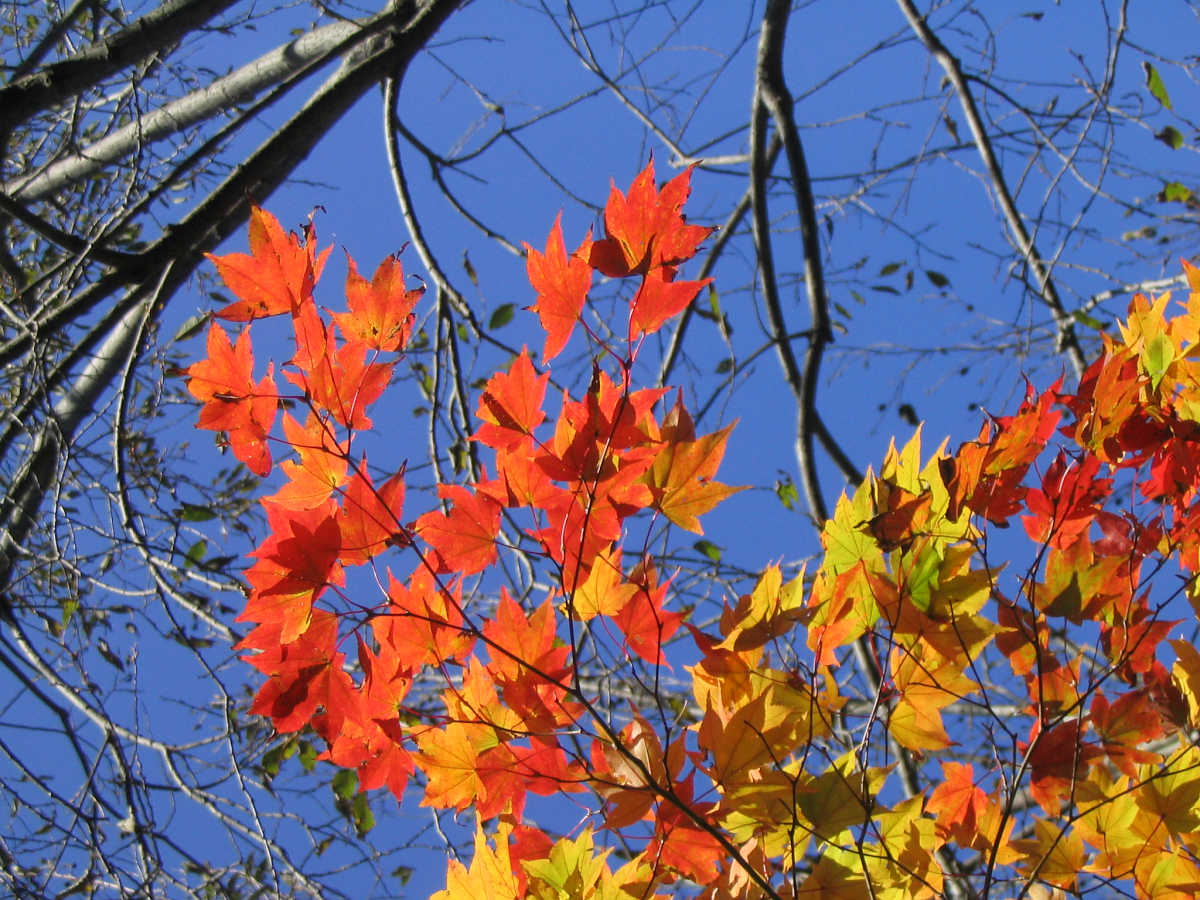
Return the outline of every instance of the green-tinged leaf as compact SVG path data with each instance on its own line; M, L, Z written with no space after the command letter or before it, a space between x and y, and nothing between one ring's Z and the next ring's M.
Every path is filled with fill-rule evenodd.
M1159 198L1160 202L1179 202L1186 203L1193 198L1193 192L1184 185L1178 182L1168 182L1160 193Z
M722 317L722 313L718 293L713 285L710 283L708 293L709 304L712 315L719 321Z
M732 359L728 358L721 359L715 368L715 374L726 374L732 371L734 364Z
M62 603L60 615L60 633L68 626L79 607L79 601L71 598Z
M886 293L894 295L899 295L900 291L894 287L887 285L872 285L871 290L881 293Z
M194 315L185 320L171 339L172 342L176 342L186 340L192 337L201 331L209 318L207 315Z
M282 762L294 755L297 749L296 741L292 739L270 749L264 754L261 766L268 779L277 775L281 768Z
M464 472L468 469L470 462L470 455L466 444L462 442L456 442L449 447L453 467L456 473L460 473Z
M489 329L498 329L510 323L514 319L515 307L513 303L505 303L496 308L493 312L489 320L488 325Z
M851 317L850 312L843 306L840 303L834 302L833 307L834 305L834 310L847 319Z
M929 281L936 287L940 289L948 287L950 283L949 278L942 273L935 270L925 270L925 274Z
M709 559L714 563L720 563L722 556L722 548L705 539L701 539L693 544L693 548Z
M187 552L185 557L188 562L194 565L198 565L205 557L207 550L207 542L202 539L193 544Z
M891 262L884 265L880 270L879 275L882 277L893 274L901 268L901 262Z
M775 492L781 503L789 510L794 509L799 500L798 489L789 477L776 482Z
M1159 140L1173 149L1179 149L1184 146L1185 141L1182 133L1172 126L1166 126L1154 136Z
M345 801L351 801L356 794L358 789L358 781L356 771L349 769L340 769L334 776L332 780L332 789L336 796Z
M198 505L187 503L183 503L179 511L178 515L181 521L195 522L208 521L216 518L216 513L208 506Z
M415 870L409 866L400 866L391 872L391 877L398 879L401 885L407 885L411 879Z
M473 286L478 287L479 281L477 273L469 259L468 253L464 248L462 262L463 268Z
M299 743L299 761L306 772L313 772L317 761L318 753L317 749L308 741L301 740Z
M850 293L852 297L855 301L861 305L865 305L866 301L865 297L857 290L851 290Z
M1143 356L1147 372L1151 379L1152 387L1156 389L1161 381L1167 369L1175 357L1175 347L1171 339L1161 332L1155 335L1147 341Z
M1075 310L1070 314L1076 322L1080 324L1098 331L1103 331L1106 327L1105 323L1088 314L1082 310Z
M1172 104L1164 83L1156 67L1147 61L1143 61L1142 66L1145 76L1146 86L1152 95L1166 108L1172 109Z
M355 795L351 805L351 814L357 834L360 838L367 834L375 825L375 819L369 805L367 793L363 792Z

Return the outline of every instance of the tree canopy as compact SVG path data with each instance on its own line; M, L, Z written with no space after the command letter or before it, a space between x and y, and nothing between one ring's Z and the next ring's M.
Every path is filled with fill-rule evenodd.
M234 424L209 406L209 425L238 424L219 457L191 431L195 399L181 374L204 350L210 309L238 301L204 253L242 253L254 205L273 208L284 235L312 228L371 262L398 252L397 262L359 271L350 292L366 310L382 295L416 317L346 318L343 327L382 331L406 348L390 376L407 385L406 404L368 415L392 440L370 457L407 459L406 477L368 468L372 486L424 515L440 489L447 517L468 486L497 471L475 431L504 428L503 410L476 418L488 382L526 352L534 382L561 340L545 396L587 398L594 362L546 279L585 239L604 242L608 201L654 158L657 189L690 171L689 227L713 230L680 280L703 284L679 309L659 298L638 315L637 390L677 385L698 436L728 434L720 482L747 487L706 519L666 500L652 535L657 577L697 612L674 632L686 644L689 625L718 637L717 608L748 594L773 562L789 584L807 557L810 577L840 490L857 487L890 435L975 433L980 409L1015 409L1023 381L1075 397L1135 295L1186 286L1177 264L1194 234L1192 15L1183 7L1146 12L1125 2L1072 11L1041 1L1019 11L961 0L933 5L830 2L539 4L405 0L376 7L179 1L160 4L9 3L0 14L0 301L0 657L11 699L0 719L0 787L13 824L0 839L0 884L19 897L92 890L135 895L396 893L413 866L405 847L464 845L453 814L420 814L427 830L398 840L366 825L393 812L321 762L313 735L279 736L260 715L233 645L246 637L243 555L277 525L256 504L269 403ZM629 339L622 273L644 263L609 246L596 260L582 326L606 346ZM888 659L857 656L839 689L849 702L875 702ZM646 688L609 678L590 683L613 710L647 702ZM671 704L694 709L682 661L653 684ZM415 679L409 702L436 708L445 684L432 675ZM268 326L255 356L287 361L287 330ZM327 258L326 284L345 275L341 250ZM543 236L559 211L562 245Z

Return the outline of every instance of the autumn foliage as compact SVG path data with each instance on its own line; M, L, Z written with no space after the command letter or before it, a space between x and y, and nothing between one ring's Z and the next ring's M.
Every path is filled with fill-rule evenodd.
M410 336L421 291L408 288L398 259L385 259L369 282L350 264L346 312L326 316L313 297L325 259L310 228L297 237L259 209L250 223L250 253L214 259L236 301L215 316L244 325L234 340L214 321L204 358L188 371L203 427L219 431L236 457L264 477L279 457L283 483L263 500L269 528L247 571L245 659L263 675L252 712L269 717L281 736L315 731L331 764L355 770L361 791L386 788L398 798L415 783L426 806L473 812L478 827L470 863L450 862L445 897L974 897L1071 892L1179 899L1200 893L1200 654L1188 639L1200 610L1200 272L1187 267L1192 292L1182 308L1140 296L1075 391L1030 388L1015 414L987 420L973 441L923 457L919 431L837 506L823 530L821 564L806 574L768 565L749 594L730 598L711 627L690 620L645 535L664 522L700 534L700 518L736 490L716 480L730 429L699 435L679 393L633 384L643 344L707 285L678 275L711 230L684 221L690 169L659 188L650 165L625 193L612 189L600 239L590 233L569 253L557 221L542 251L527 247L527 268L545 341L539 357L521 351L479 391L473 440L483 463L469 483L439 485L436 499L408 492L404 467L380 473L357 448ZM629 280L627 315L608 340L586 325L585 306L597 277ZM250 332L260 317L290 316L295 352L278 372L254 364ZM594 374L582 395L552 389L546 365L574 341L587 340ZM410 702L414 683L441 680L439 702ZM507 565L540 573L519 594L503 576ZM373 572L374 596L345 587L354 568ZM668 674L691 685L682 696L664 687Z

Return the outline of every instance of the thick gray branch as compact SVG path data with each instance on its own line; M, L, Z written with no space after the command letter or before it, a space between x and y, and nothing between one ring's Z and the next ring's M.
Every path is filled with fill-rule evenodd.
M66 59L44 67L0 89L0 135L39 112L49 110L128 66L159 52L216 17L233 4L234 0L167 0L152 11L118 32Z
M155 109L73 155L57 161L38 172L12 180L3 185L2 191L17 199L32 202L53 194L75 182L91 177L107 166L134 153L147 144L178 132L195 123L208 119L236 106L283 80L321 63L345 49L346 43L367 38L372 32L358 23L347 21L326 25L272 51L204 87Z

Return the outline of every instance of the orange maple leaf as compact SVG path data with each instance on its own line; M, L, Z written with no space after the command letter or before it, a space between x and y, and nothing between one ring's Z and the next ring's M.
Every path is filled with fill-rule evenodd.
M654 506L677 525L698 534L703 534L698 516L708 512L724 499L745 488L727 486L711 480L716 473L725 452L725 446L733 425L696 440L690 416L679 399L664 425L664 444L656 454L646 480L654 495Z
M259 207L253 207L250 214L249 231L250 254L233 253L221 256L206 254L215 264L225 284L240 299L215 312L216 316L227 320L244 322L289 312L305 299L310 299L331 247L316 257L316 235L311 221L305 226L303 239L292 233L285 233L275 217Z
M310 415L302 427L289 413L283 416L284 441L298 453L299 461L288 460L281 462L280 467L290 480L269 499L276 505L296 509L310 508L323 502L345 483L348 463L347 456L347 445L336 440L329 423L314 415Z
M407 345L415 318L412 311L424 293L424 287L410 290L406 288L402 264L397 256L388 256L377 268L370 283L360 275L352 258L347 255L348 271L345 288L349 312L333 314L333 318L347 340L360 342L373 349L385 352L397 351Z

